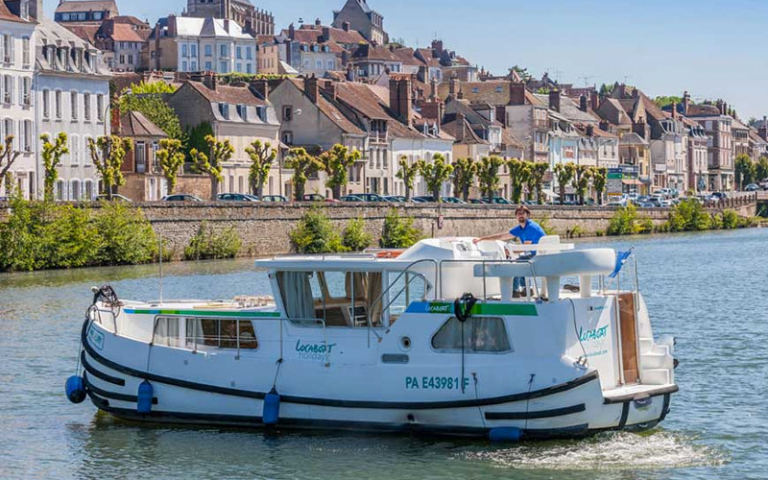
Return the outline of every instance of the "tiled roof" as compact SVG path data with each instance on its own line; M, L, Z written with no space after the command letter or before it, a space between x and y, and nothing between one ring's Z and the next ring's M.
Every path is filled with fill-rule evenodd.
M576 103L571 98L561 94L560 101L560 115L571 122L578 123L589 123L598 124L600 119L590 113L582 111ZM539 94L534 94L534 95L542 105L549 105L549 95Z
M126 137L167 137L166 133L149 120L141 113L137 111L132 111L120 117L121 124L120 135Z
M713 105L689 105L688 110L686 113L687 116L720 116L721 114L717 106Z
M633 132L629 133L623 135L620 140L620 144L623 145L635 146L639 145L644 146L648 146L648 142L637 134Z
M367 44L362 44L356 49L352 55L352 59L363 59L384 61L391 62L400 62L400 59L396 55L391 52L389 48L382 46L374 46Z
M235 105L258 106L266 106L267 104L264 100L255 95L248 86L237 87L225 85L218 85L215 91L210 89L201 82L191 81L185 83L200 93L204 98L213 103L223 103Z
M433 50L429 48L420 48L415 51L428 66L433 67L439 67L441 66L439 58L433 56Z
M131 25L125 24L114 24L114 32L110 37L115 41L132 42L143 43L144 39Z
M39 21L39 25L37 29L37 39L38 47L47 45L66 44L92 51L96 51L96 48L89 42L81 38L60 24L46 17L42 17ZM95 61L95 71L90 71L84 64L82 73L89 73L99 75L110 75L109 71L98 56ZM53 69L48 60L43 53L41 48L37 48L36 60L41 70L49 70Z
M466 118L460 118L454 116L452 121L442 124L442 130L454 137L459 144L473 145L474 144L488 144L488 142L477 136L471 125Z
M525 146L521 141L514 136L509 128L503 127L502 130L502 140L503 144L509 146L513 146L521 148L524 148Z
M748 130L750 128L744 124L740 121L738 119L734 118L731 124L732 129L744 130Z
M70 1L64 1L60 2L56 9L55 13L70 13L74 12L101 11L108 11L113 15L118 15L118 9L115 0L92 0Z
M4 1L0 0L0 20L10 21L14 22L23 23L34 23L27 20L25 20L15 15L9 10Z
M426 65L422 60L414 56L415 51L411 48L399 48L401 49L396 49L392 52L404 65L415 66L421 66Z
M750 140L755 142L764 144L768 143L765 139L762 138L754 128L750 128L749 130L749 134Z
M84 40L90 43L94 44L96 39L96 34L100 29L100 25L69 25L63 24L66 28L79 37Z

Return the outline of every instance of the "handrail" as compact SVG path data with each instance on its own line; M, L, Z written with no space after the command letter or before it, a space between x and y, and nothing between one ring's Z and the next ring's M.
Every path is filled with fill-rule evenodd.
M411 272L412 267L421 263L432 263L435 267L435 282L432 287L436 289L438 278L438 272L439 266L436 260L432 259L420 259L411 263L404 268L393 281L389 282L389 284L370 305L369 310L367 313L369 331L372 327L371 316L371 312L374 311L374 307L383 300L384 296L388 293L402 276L408 273L414 274L423 278L427 286L429 283L424 275L418 272ZM395 298L397 298L403 290L401 290ZM382 315L386 309L382 307ZM387 307L391 306L391 301Z
M536 276L534 264L530 260L532 259L497 259L493 260L483 259L444 259L439 262L439 271L440 275L439 290L439 295L440 299L443 299L443 274L442 265L445 263L460 263L481 264L483 267L483 302L487 301L486 284L487 280L486 273L486 264L506 264L510 263L527 264L531 271L531 277L534 278L533 285L534 283L535 296L539 298L539 291L537 282L535 280Z

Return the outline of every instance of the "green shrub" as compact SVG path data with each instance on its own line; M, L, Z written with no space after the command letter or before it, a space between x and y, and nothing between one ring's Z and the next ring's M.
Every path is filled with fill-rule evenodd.
M626 235L637 233L636 228L637 213L636 208L633 204L629 203L626 207L621 207L616 211L611 219L606 233L611 236Z
M195 236L191 239L189 244L184 251L184 257L188 260L198 260L221 259L234 258L240 250L242 242L234 227L229 227L218 233L206 222L203 220Z
M424 237L423 232L413 225L414 219L411 217L401 217L397 209L392 208L386 215L380 244L382 248L409 248Z
M556 235L556 230L549 223L549 217L546 217L546 216L541 219L536 221L542 228L544 231L546 235Z
M372 242L372 236L365 231L365 221L361 218L351 219L343 233L342 243L345 248L351 251L360 251L364 250L370 246Z
M340 252L346 250L342 242L339 234L332 223L318 207L312 207L301 218L296 228L290 234L291 241L298 252L311 254Z
M654 226L653 221L649 218L646 217L639 220L634 227L636 233L645 234L651 234L654 230Z
M30 202L16 196L11 202L11 212L7 222L0 224L0 271L15 271L81 267L85 266L134 264L150 262L156 258L158 249L155 234L140 210L131 208L119 202L107 203L97 212L72 206L41 202Z
M741 221L736 211L728 209L723 212L722 216L723 220L723 224L722 229L735 229L741 227Z
M141 209L132 208L121 202L105 202L100 212L95 216L94 223L101 241L96 256L97 265L116 265L148 263L154 260L158 253L158 242L150 223L146 219Z
M722 229L723 227L723 217L722 215L717 213L712 213L710 219L710 229L717 230Z
M605 235L605 231L601 230L597 230L595 233L597 237L603 237Z
M669 230L673 232L690 231L701 231L711 228L711 218L706 212L702 204L694 200L684 200L672 208L669 215Z

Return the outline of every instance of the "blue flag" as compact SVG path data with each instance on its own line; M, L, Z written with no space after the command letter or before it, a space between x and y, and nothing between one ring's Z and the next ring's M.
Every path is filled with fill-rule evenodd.
M625 252L619 251L617 254L615 269L608 277L612 279L617 277L626 261L632 254L631 248L629 251L623 251Z

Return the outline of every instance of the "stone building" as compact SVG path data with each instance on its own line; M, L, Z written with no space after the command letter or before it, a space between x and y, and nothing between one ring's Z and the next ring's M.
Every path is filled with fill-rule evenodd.
M113 131L119 131L120 137L132 139L133 149L127 153L121 168L126 184L120 188L120 193L135 201L153 201L161 199L167 192L167 186L156 153L160 148L159 141L168 137L163 131L138 111L132 111L120 117L120 125L113 125Z
M187 7L182 16L231 20L235 22L247 33L254 35L274 35L275 29L275 22L272 13L254 7L249 0L187 0Z
M347 0L345 4L341 10L333 12L334 18L332 26L339 29L343 28L345 23L348 23L352 30L359 32L366 40L377 45L383 45L389 42L389 36L385 31L383 25L383 16L379 13L375 11L368 5L367 0Z
M280 124L273 106L269 101L269 88L266 81L256 81L251 84L222 85L215 74L207 73L185 83L169 98L169 104L176 112L184 128L193 128L205 123L210 125L216 138L220 141L229 140L235 150L232 160L224 164L223 181L219 187L219 193L250 193L250 188L248 180L250 161L245 149L257 140L270 143L272 148L279 149L279 138ZM270 191L270 186L275 184L278 169L273 169L266 191Z
M54 20L58 23L69 25L77 24L84 25L99 25L103 20L120 15L115 0L79 0L75 1L65 0L61 0L58 5L55 11Z

